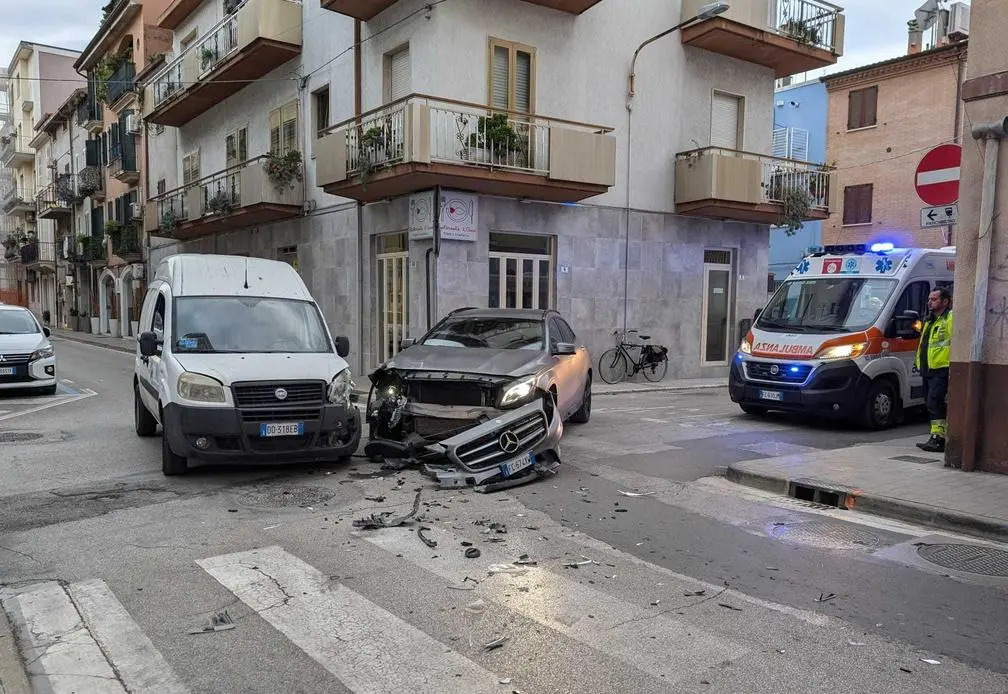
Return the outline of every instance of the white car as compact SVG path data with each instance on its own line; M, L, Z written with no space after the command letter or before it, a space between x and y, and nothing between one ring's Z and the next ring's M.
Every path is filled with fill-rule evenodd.
M19 306L0 304L0 390L33 389L46 394L55 394L57 388L56 361L53 347L49 339L50 329L41 326L35 316L27 309Z

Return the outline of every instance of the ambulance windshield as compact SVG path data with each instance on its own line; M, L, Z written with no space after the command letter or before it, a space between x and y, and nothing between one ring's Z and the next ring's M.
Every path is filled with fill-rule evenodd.
M809 333L822 332L853 332L867 329L875 322L896 286L896 280L855 277L844 278L825 277L787 281L780 287L758 319L755 327L765 330Z

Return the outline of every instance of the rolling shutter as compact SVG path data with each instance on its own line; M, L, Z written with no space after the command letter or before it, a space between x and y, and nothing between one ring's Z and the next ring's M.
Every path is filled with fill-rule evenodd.
M407 48L394 53L391 57L390 64L390 101L395 101L409 95L410 91L410 58L409 49Z
M509 58L510 52L506 46L494 45L493 50L491 80L491 107L505 109L509 109Z
M738 134L739 128L739 122L740 100L736 97L715 92L713 96L711 127L711 146L735 150L739 148Z
M522 51L516 51L515 87L515 99L514 110L525 113L531 112L531 78L532 62L530 53Z

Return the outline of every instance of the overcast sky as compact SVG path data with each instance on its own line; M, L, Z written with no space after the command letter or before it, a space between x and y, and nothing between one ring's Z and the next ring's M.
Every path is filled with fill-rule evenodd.
M0 23L0 65L6 67L9 63L15 47L21 39L80 50L87 44L98 25L102 7L108 0L3 0L0 4L4 6ZM829 72L843 70L901 55L906 51L907 35L906 22L913 18L914 11L926 0L834 0L835 4L844 6L846 19L845 54ZM808 74L808 78L821 76L820 71Z

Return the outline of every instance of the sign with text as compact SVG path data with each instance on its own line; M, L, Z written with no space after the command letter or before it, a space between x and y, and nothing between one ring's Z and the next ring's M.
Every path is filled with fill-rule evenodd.
M921 227L926 228L951 225L956 223L958 214L958 208L957 204L922 208L921 213Z
M440 227L441 239L445 241L457 241L476 242L478 235L478 196L451 191L441 191ZM433 238L433 191L410 196L409 240L424 240Z

